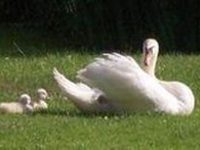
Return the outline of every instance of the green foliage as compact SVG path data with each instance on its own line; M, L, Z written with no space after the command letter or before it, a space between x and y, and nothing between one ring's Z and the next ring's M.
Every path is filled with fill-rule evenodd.
M20 25L29 29L38 29L43 32L44 31L51 32L57 37L66 42L67 45L72 45L78 47L103 48L101 49L124 48L129 49L140 46L141 41L148 37L154 37L158 39L165 50L178 51L183 51L189 53L200 50L199 43L200 42L199 35L200 32L198 0L183 1L173 0L166 1L154 0L145 1L137 0L128 0L124 1L120 0L116 1L112 0L66 0L52 0L50 1L44 0L22 1L18 0L14 1L10 0L2 0L0 3L0 17L2 22Z

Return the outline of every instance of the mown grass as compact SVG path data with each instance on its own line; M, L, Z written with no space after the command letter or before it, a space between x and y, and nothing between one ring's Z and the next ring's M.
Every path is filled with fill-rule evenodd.
M0 43L0 49L3 53L0 57L0 101L11 101L16 100L19 95L25 92L29 93L34 99L36 89L40 87L46 88L52 98L49 102L49 109L44 112L20 115L0 115L0 149L6 150L21 149L46 149L50 150L59 149L95 149L99 150L106 149L171 149L200 149L200 111L199 107L200 89L200 55L181 55L170 54L160 56L157 67L157 74L158 78L168 80L178 80L183 82L191 87L196 98L196 106L194 112L189 116L182 117L178 116L171 116L152 113L146 113L126 114L118 116L114 115L87 115L82 113L69 102L63 101L63 96L54 81L52 75L52 70L55 66L70 79L75 80L76 71L92 61L94 57L98 56L98 53L80 52L76 52L66 49L65 52L57 52L61 50L53 47L49 54L49 49L40 53L40 49L48 48L44 45L34 46L27 51L27 46L22 45L27 42L25 37L22 41L18 40L18 34L10 34L7 39L0 37L3 39ZM14 41L25 54L23 55L11 41ZM140 56L132 54L138 60ZM42 42L40 40L35 43ZM8 40L10 38L13 40Z
M98 115L85 115L80 112L70 103L63 100L62 95L52 78L52 71L53 67L57 67L62 72L71 79L74 80L75 72L93 60L96 54L68 52L60 54L61 53L42 55L44 56L11 57L1 56L0 61L0 66L1 70L0 75L0 101L11 101L16 99L21 93L26 92L30 93L34 97L36 88L43 87L47 89L52 99L49 103L49 108L46 112L23 115L0 115L0 149L88 149L199 149L200 145L199 139L200 137L200 112L199 107L200 87L199 76L200 68L200 56L190 55L166 55L160 56L157 69L157 76L162 79L183 81L191 87L196 97L196 107L194 112L191 116L185 117L172 116L149 113L127 114L120 116L110 115L112 116ZM138 55L133 57L139 58Z

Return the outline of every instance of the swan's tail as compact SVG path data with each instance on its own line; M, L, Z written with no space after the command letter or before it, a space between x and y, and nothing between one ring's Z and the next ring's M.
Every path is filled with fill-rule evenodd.
M94 101L98 98L99 94L97 92L86 85L82 83L80 83L76 84L71 81L65 77L65 76L58 72L58 71L55 67L53 71L54 78L56 81L61 90L64 92L69 99L71 101L81 109L89 109Z

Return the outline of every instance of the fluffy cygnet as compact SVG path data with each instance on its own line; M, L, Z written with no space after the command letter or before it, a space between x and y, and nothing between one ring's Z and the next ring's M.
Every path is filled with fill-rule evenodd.
M33 110L33 108L31 104L31 97L27 94L22 94L17 102L4 102L0 103L0 112L3 113L9 113L13 114L17 113L20 114L30 112L34 111Z
M38 99L32 103L32 104L34 111L43 110L44 110L48 108L48 106L46 102L47 98L48 100L48 94L46 90L42 88L41 88L37 90L37 97Z

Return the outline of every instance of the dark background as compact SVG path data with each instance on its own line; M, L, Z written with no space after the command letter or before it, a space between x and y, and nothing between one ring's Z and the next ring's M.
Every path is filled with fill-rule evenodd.
M200 52L199 42L200 43L200 10L199 0L34 0L30 1L20 0L0 0L0 24L9 28L13 28L31 32L32 33L39 32L41 36L44 35L55 38L59 43L63 43L67 47L95 49L123 49L128 50L142 47L141 44L144 39L150 37L156 38L165 52L171 51L189 53Z

